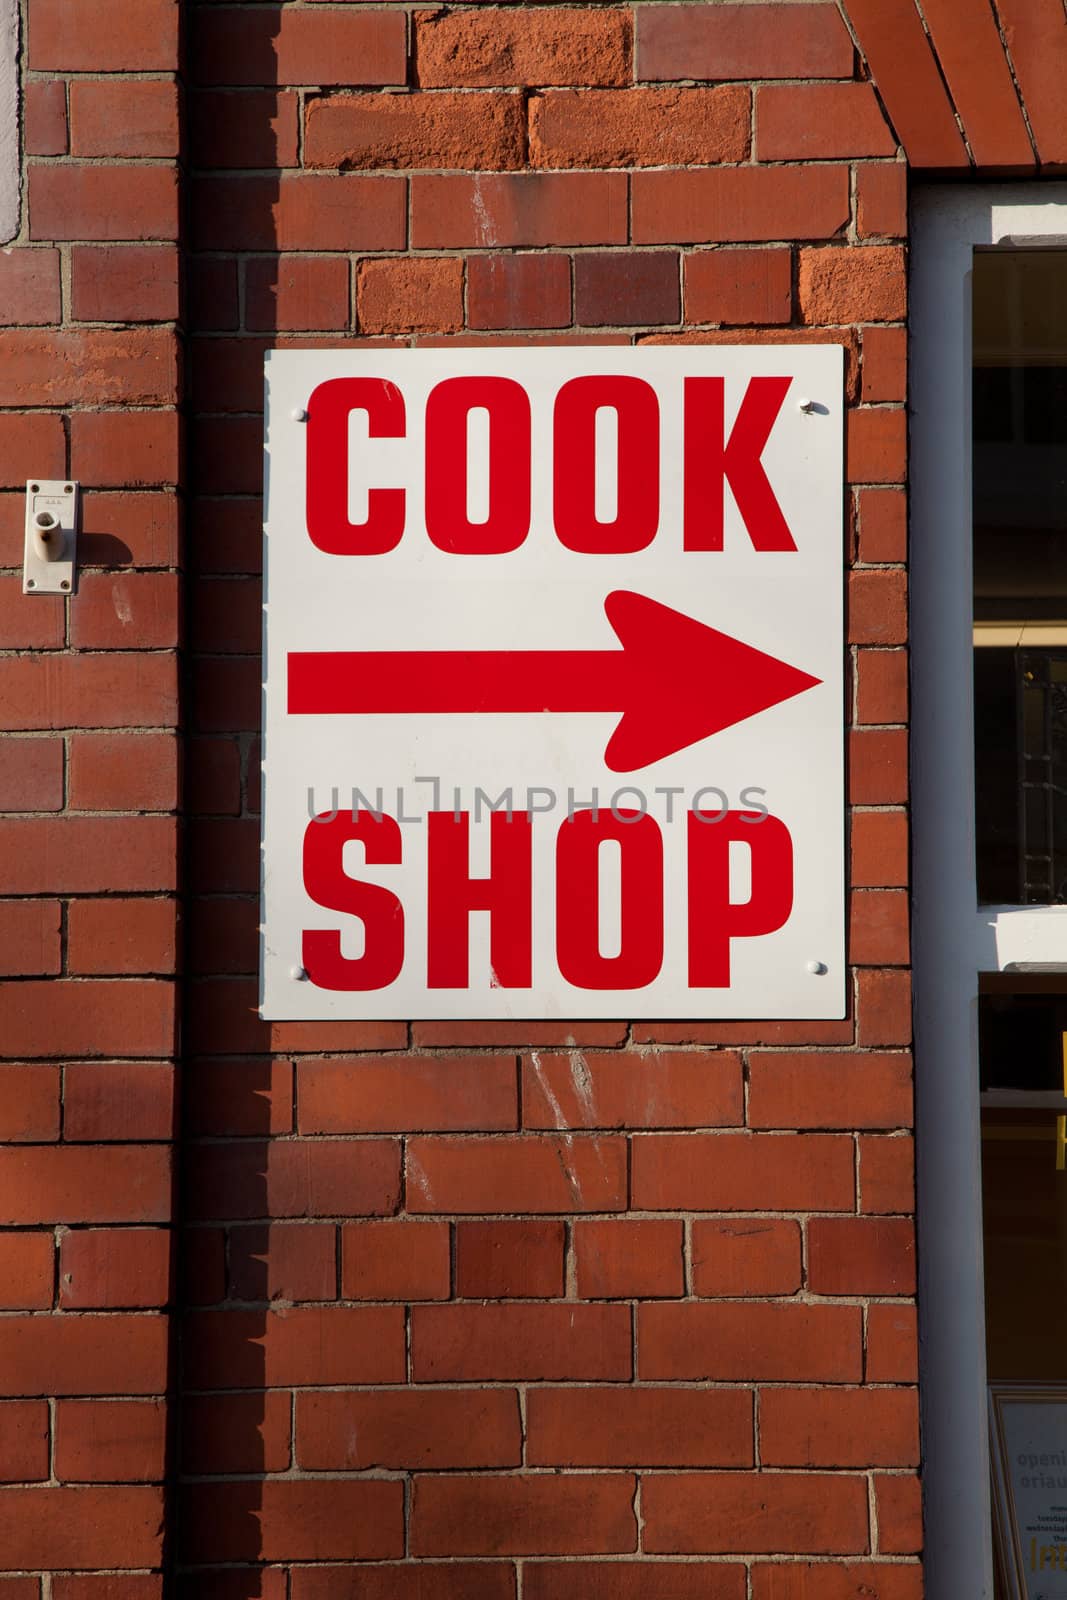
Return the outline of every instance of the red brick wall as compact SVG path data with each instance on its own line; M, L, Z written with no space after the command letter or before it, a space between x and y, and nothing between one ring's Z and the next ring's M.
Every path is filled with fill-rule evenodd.
M185 4L183 164L176 162L176 5L169 0L28 0L28 225L0 272L11 331L0 333L3 564L19 563L22 478L69 471L87 486L82 590L70 605L22 597L16 572L0 579L1 656L0 841L3 1071L0 1251L13 1316L0 1318L0 1371L11 1425L0 1433L0 1557L15 1572L139 1572L52 1580L54 1600L157 1600L163 1559L181 1594L243 1600L513 1600L739 1600L919 1600L907 911L904 313L905 166L834 4L376 6L372 3ZM851 1007L844 1023L268 1025L256 1019L261 357L272 344L335 344L359 341L842 342L847 348ZM167 1276L177 841L175 654L178 588L184 590L182 1132L175 1278ZM184 365L178 388L175 278L178 188L186 199ZM179 396L190 418L184 562L176 546ZM164 1305L184 1313L169 1380ZM0 1600L39 1595L33 1577L0 1581Z

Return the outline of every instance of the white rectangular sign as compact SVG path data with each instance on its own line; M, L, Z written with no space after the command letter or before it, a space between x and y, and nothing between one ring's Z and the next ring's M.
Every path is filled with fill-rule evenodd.
M267 356L265 671L262 1011L268 1018L812 1018L844 1015L842 592L842 351L833 346L302 351Z

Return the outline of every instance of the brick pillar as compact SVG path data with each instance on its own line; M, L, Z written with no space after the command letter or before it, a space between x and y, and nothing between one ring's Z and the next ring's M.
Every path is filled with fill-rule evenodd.
M0 1497L0 1567L44 1577L53 1600L148 1600L161 1592L171 1251L171 1143L174 1131L178 821L177 674L178 614L178 0L117 0L107 6L29 0L24 55L24 180L21 233L0 268L0 430L0 730L0 882L0 1059L0 1330ZM71 599L21 595L23 481L31 475L80 479L84 493L78 593ZM0 1580L4 1600L37 1600L39 1577Z

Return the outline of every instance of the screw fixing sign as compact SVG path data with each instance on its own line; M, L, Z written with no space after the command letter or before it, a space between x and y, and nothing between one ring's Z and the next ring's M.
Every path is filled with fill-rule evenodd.
M267 366L262 1014L270 1018L812 1018L844 1015L842 719L842 351L835 346L304 351L270 354Z

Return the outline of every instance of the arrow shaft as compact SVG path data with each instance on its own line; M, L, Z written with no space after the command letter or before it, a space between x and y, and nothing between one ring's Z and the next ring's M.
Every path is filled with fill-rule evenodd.
M292 652L288 658L288 708L290 714L392 714L452 712L599 712L620 710L625 702L627 673L623 650L598 651L362 652Z

